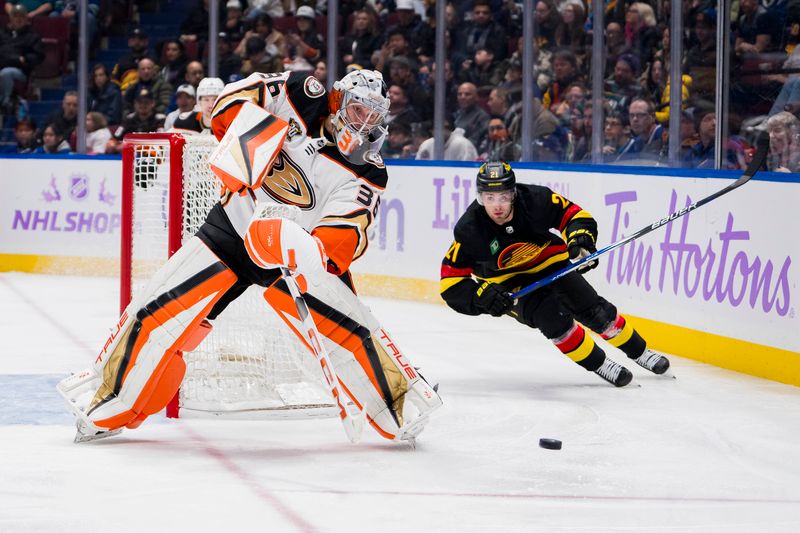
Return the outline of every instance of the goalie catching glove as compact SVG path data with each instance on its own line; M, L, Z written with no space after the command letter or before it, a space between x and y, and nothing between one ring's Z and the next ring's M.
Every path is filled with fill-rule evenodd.
M501 285L487 281L484 281L478 288L475 294L475 306L484 312L496 317L501 316L511 310L514 305L514 300L511 296Z
M570 260L579 260L590 255L596 251L595 241L595 237L588 229L579 229L569 233L567 244L569 256ZM593 260L578 268L577 271L583 273L599 266L599 260Z

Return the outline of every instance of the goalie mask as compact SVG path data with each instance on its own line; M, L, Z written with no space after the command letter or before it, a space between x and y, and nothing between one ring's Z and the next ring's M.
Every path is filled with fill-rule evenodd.
M479 169L476 179L477 200L480 205L484 205L482 197L484 193L508 193L511 202L515 198L516 192L516 181L514 172L510 165L506 162L501 160L495 161L486 161Z
M329 97L329 109L337 147L342 155L354 164L363 164L368 153L378 153L388 132L383 123L389 110L386 85L380 72L368 70L358 70L349 73L340 80L335 82Z

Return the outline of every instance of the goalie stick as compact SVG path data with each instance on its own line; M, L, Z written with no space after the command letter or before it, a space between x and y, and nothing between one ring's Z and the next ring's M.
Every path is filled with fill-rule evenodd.
M743 175L726 187L659 220L618 241L580 259L572 263L559 271L533 283L515 292L511 293L511 297L516 299L527 295L543 286L547 285L606 253L622 246L657 229L662 226L679 218L729 192L743 185L751 179L760 168L765 161L769 147L768 135L762 132L756 139L757 150Z
M304 330L304 334L312 351L320 366L329 388L339 410L339 416L348 439L353 443L359 442L365 425L366 415L364 409L359 409L354 402L353 406L356 412L351 412L346 403L347 397L343 391L334 367L311 315L307 303L303 297L295 274L291 266L294 262L293 249L289 249L290 267L281 267L281 272L293 299Z

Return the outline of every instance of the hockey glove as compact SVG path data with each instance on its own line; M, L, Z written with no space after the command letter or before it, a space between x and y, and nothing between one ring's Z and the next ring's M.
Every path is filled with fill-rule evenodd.
M595 244L594 237L588 230L582 229L573 232L569 235L567 244L569 256L571 260L579 260L595 252L596 248ZM593 260L578 268L577 271L583 273L599 266L599 260Z
M475 305L481 310L493 316L500 316L510 311L514 304L514 300L509 293L505 291L501 285L486 281L485 280L478 288L475 294Z

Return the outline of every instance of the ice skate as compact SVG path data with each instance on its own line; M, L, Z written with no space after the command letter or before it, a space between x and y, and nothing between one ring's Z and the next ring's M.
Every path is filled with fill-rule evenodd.
M74 443L82 443L107 438L121 433L122 428L110 431L102 430L88 426L83 420L79 419L76 422L76 434L74 438Z
M629 384L632 379L632 374L628 369L606 357L606 358L600 367L593 371L605 380L617 387L623 387Z
M646 348L644 352L638 357L633 360L642 367L658 375L664 374L669 368L670 364L667 358L648 348Z

